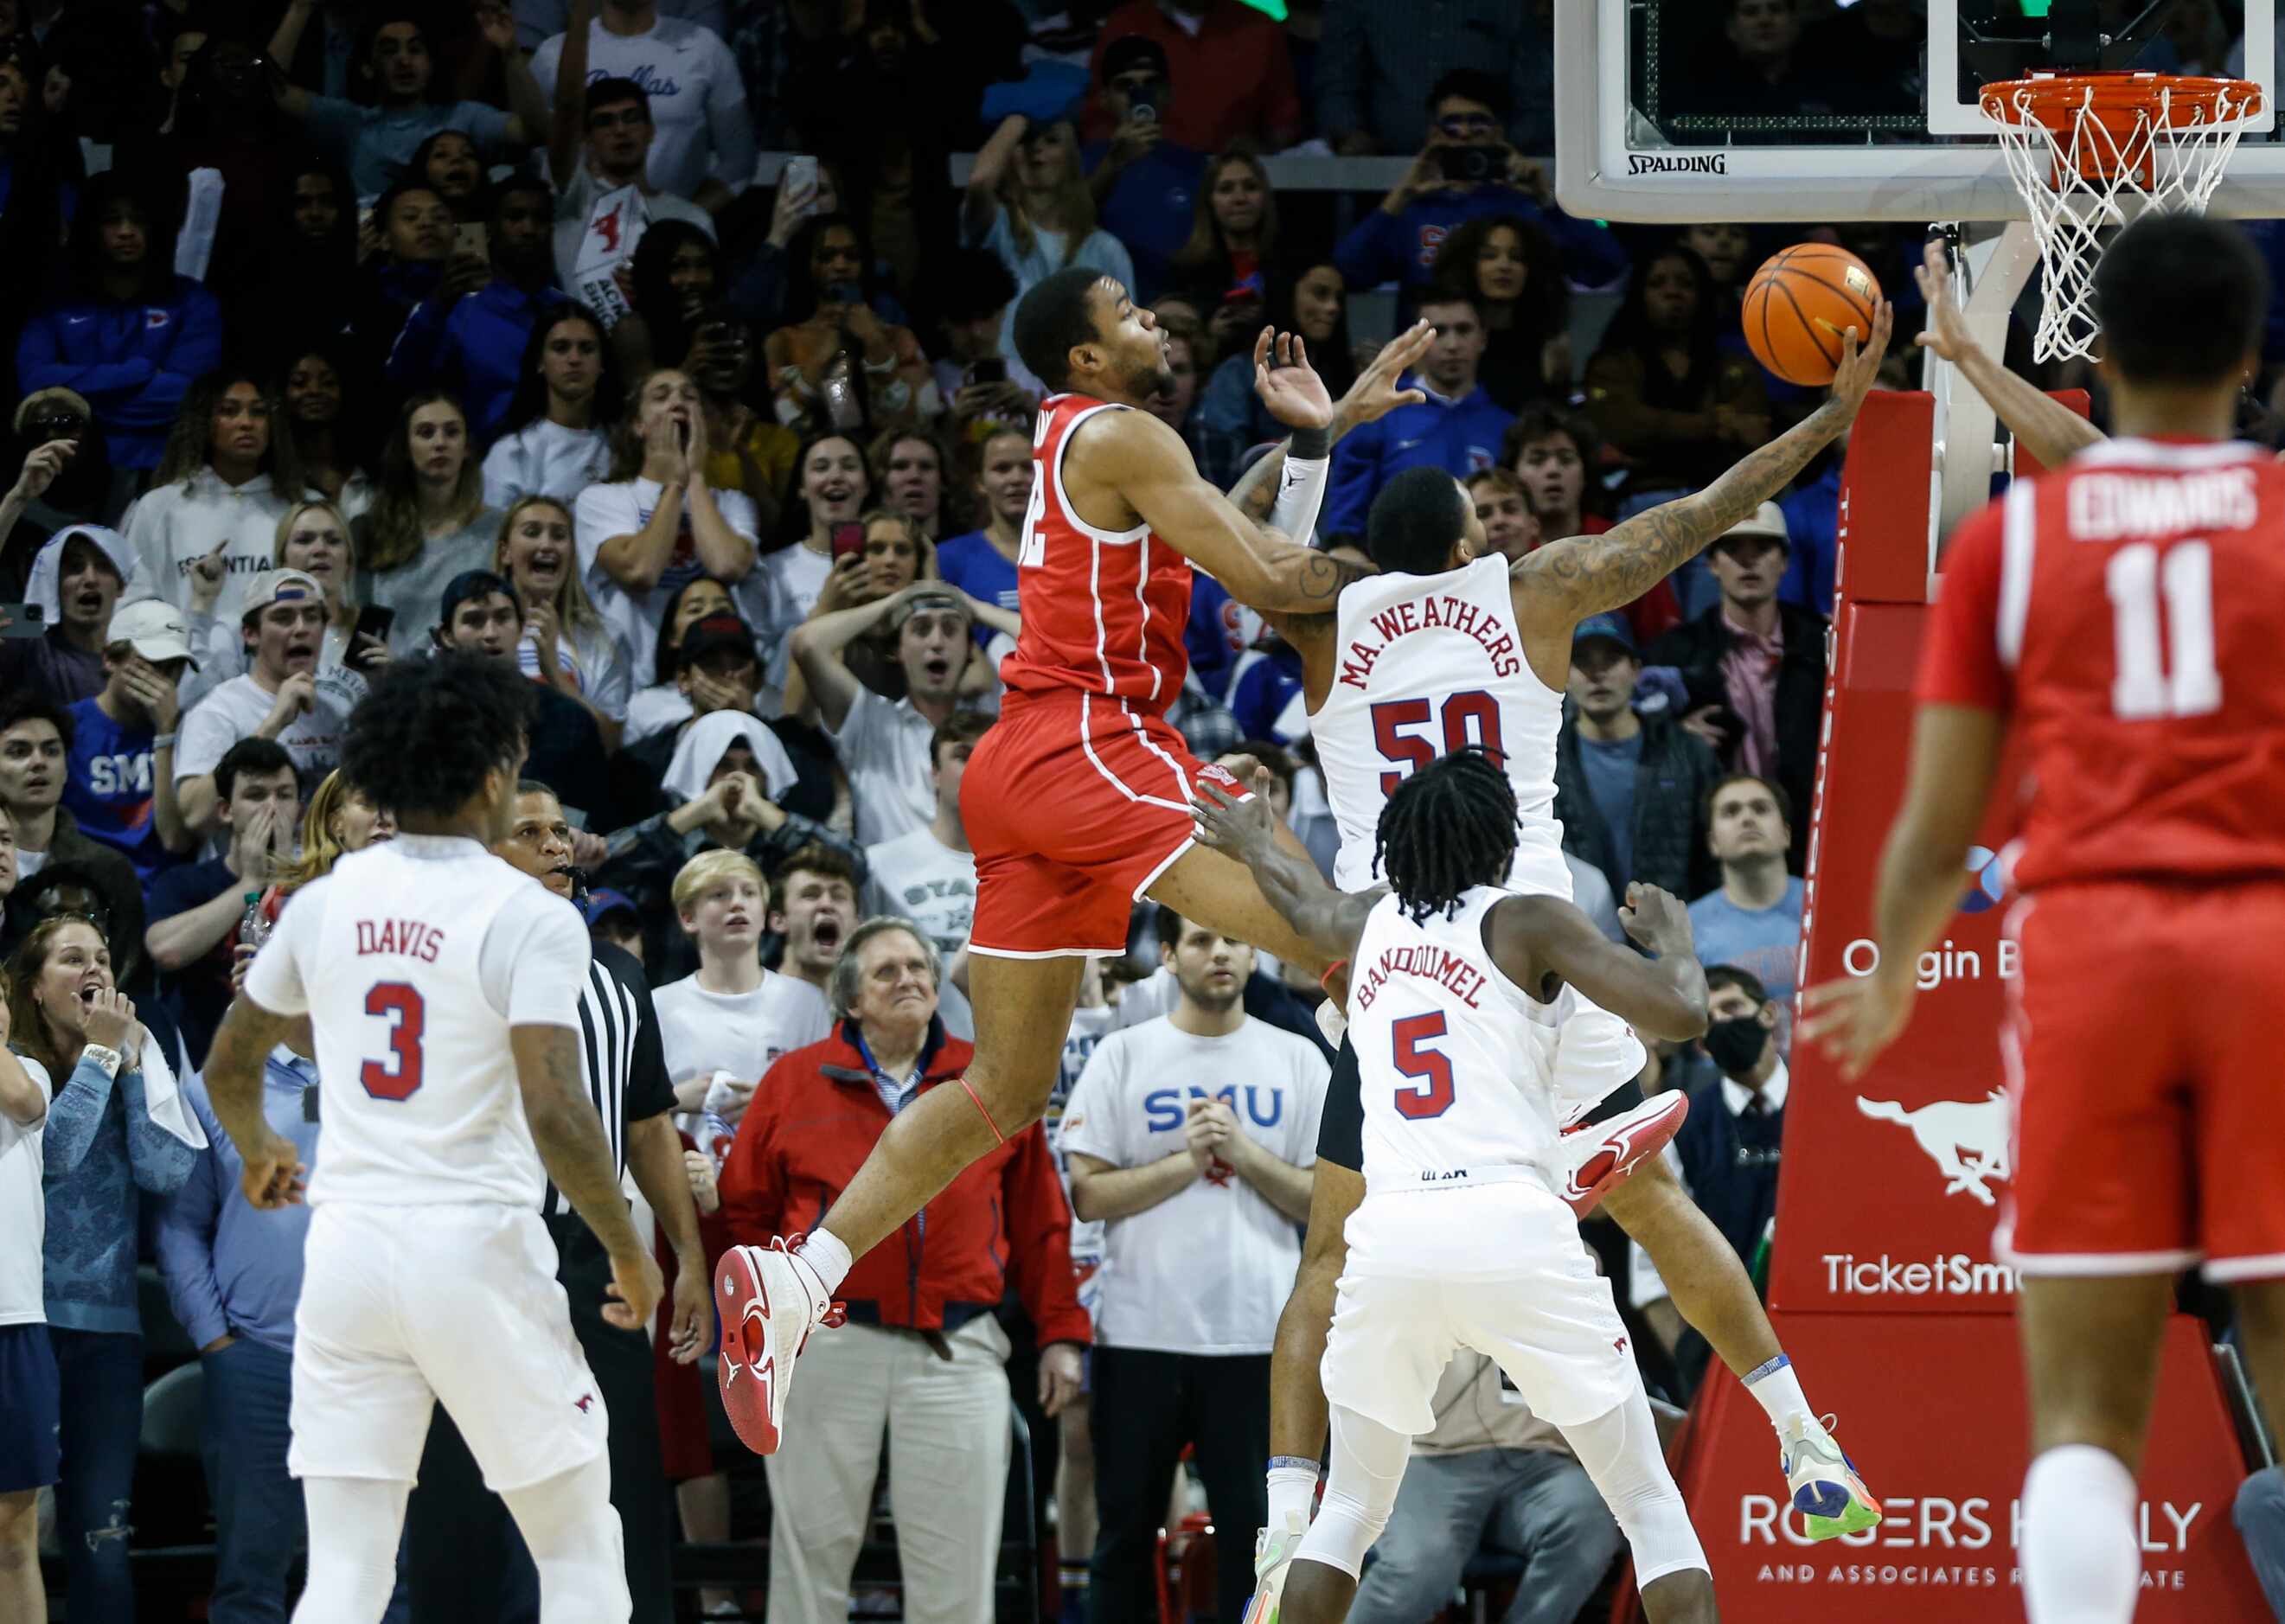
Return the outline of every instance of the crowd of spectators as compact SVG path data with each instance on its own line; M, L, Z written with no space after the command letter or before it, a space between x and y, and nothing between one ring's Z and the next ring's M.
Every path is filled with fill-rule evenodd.
M1016 302L1055 269L1084 263L1130 285L1172 336L1176 388L1153 406L1224 483L1278 432L1253 396L1251 345L1265 322L1300 333L1335 396L1399 321L1436 326L1412 404L1339 443L1319 538L1354 543L1383 483L1423 463L1465 478L1495 545L1512 557L1692 490L1816 403L1751 362L1736 312L1760 239L1733 224L1624 232L1565 215L1551 191L1552 45L1543 4L1294 0L1284 22L1233 0L0 0L0 353L14 369L12 478L0 516L0 924L15 1060L0 1060L0 1378L12 1329L44 1323L66 1400L60 1470L0 1487L0 1615L38 1486L51 1481L72 1615L126 1619L146 1356L179 1344L203 1372L218 1620L274 1616L303 1534L282 1451L299 1243L287 1221L247 1210L196 1078L248 948L294 886L393 830L386 798L335 773L345 723L377 667L450 646L515 662L540 694L528 772L559 796L593 936L641 961L710 1246L811 1222L892 1116L967 1055L966 940L976 887L959 791L1014 637L1040 384L1009 342ZM769 1612L789 1621L846 1617L883 1443L911 1614L974 1620L990 1602L1013 1400L1026 1412L1071 1604L1137 1613L1182 1440L1225 1527L1259 1522L1268 1341L1296 1258L1326 1059L1283 968L1164 912L1137 912L1132 953L1093 977L1066 1051L1066 1105L927 1209L927 1261L852 1276L856 1323L805 1363L806 1447L772 1459L766 1514L710 1432L711 1380L659 1359L660 1509L698 1546L768 1537ZM1770 1214L1833 573L1837 451L1673 581L1579 631L1556 770L1580 903L1610 931L1631 880L1684 896L1732 1021L1728 1047L1661 1056L1664 1083L1723 1090L1679 1149L1692 1188L1749 1257ZM1549 1432L1500 1399L1496 1373L1461 1366L1367 1590L1396 1614L1452 1585L1456 1522L1593 1589L1617 1541ZM1201 577L1177 719L1204 757L1243 752L1273 769L1279 812L1328 864L1331 828L1290 649ZM1349 192L1280 190L1275 155L1398 159ZM276 1125L296 1136L311 1070L279 1055L270 1079ZM1836 222L1895 292L1909 243ZM1169 1314L1172 1279L1222 1278L1210 1324ZM1689 1374L1640 1259L1628 1295ZM1741 52L1794 0L1735 0ZM734 1614L763 1593L714 1569L700 1603ZM1221 1616L1236 1618L1247 1546L1224 1540ZM137 1250L166 1289L137 1304Z

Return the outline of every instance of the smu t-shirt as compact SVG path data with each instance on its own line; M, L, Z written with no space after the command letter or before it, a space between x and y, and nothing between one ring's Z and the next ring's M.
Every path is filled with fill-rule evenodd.
M154 734L148 726L114 721L91 697L70 707L74 734L62 802L86 836L122 853L134 866L137 879L147 892L154 875L178 861L160 839L153 812Z
M1101 1345L1213 1355L1266 1354L1298 1268L1301 1244L1297 1226L1219 1161L1213 1170L1156 1207L1105 1223L1103 1283L1095 1328ZM1330 1068L1315 1047L1294 1034L1250 1018L1227 1037L1197 1037L1161 1018L1103 1036L1065 1104L1060 1129L1064 1154L1089 1156L1117 1168L1141 1167L1183 1149L1189 1099L1217 1097L1229 1102L1240 1129L1269 1153L1296 1166L1312 1165Z

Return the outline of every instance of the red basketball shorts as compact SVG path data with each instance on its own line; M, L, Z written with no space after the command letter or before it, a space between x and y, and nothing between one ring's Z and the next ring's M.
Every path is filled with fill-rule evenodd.
M2016 1118L2012 1189L1995 1241L1998 1255L2027 1275L2092 1275L2164 1273L2203 1261L2207 1277L2221 1282L2285 1276L2285 1090L2279 1083L2277 1031L2285 1016L2285 882L2166 885L2121 883L2050 888L2020 904L2009 929L2021 951L2011 1017L2003 1037Z
M1231 774L1194 758L1180 734L1161 718L1112 700L1074 693L1069 696L1009 696L1000 719L977 745L962 778L962 812L977 865L978 891L970 951L1006 957L1108 956L1125 953L1132 904L1191 845L1195 835L1189 804L1193 783L1207 781L1234 797L1245 793Z

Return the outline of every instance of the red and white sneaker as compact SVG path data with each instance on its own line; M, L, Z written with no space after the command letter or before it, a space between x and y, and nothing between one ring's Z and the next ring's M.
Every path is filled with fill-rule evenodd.
M1568 1203L1580 1218L1587 1217L1609 1190L1625 1181L1642 1163L1658 1155L1676 1134L1689 1112L1688 1098L1679 1089L1659 1094L1622 1115L1598 1124L1582 1124L1565 1131L1556 1170L1561 1180L1556 1193Z
M793 1367L813 1329L843 1324L842 1304L831 1301L816 1270L790 1249L802 1236L775 1238L766 1247L734 1245L725 1253L716 1267L714 1298L722 1333L717 1383L726 1411L739 1439L756 1453L766 1455L777 1451Z

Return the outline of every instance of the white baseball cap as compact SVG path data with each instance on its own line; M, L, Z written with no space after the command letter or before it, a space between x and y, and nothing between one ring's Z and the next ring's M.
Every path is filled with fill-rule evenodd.
M110 622L106 641L128 643L144 658L155 663L179 659L188 661L192 670L199 668L190 640L190 630L185 617L172 606L160 600L144 600L115 607Z
M1755 537L1773 540L1789 550L1790 537L1782 509L1775 501L1763 501L1755 513L1738 522L1716 540L1715 546L1728 538Z

